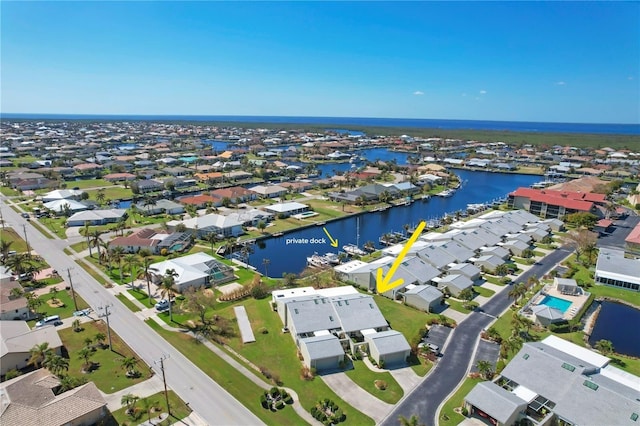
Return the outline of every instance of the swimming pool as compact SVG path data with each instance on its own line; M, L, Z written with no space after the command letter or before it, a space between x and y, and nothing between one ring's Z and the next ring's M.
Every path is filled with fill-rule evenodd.
M537 304L540 305L545 305L558 310L564 313L568 310L572 303L572 302L564 299L552 296L546 295L542 301Z

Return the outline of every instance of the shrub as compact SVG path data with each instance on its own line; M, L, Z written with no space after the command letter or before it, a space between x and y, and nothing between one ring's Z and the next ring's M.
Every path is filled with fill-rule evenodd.
M294 401L291 395L286 395L288 396L284 397L284 402L287 404L293 404Z
M268 329L265 327L261 327L259 330L260 333L263 334L268 334Z
M280 409L284 408L285 405L283 401L281 400L276 403L276 409L280 410Z
M312 372L308 367L305 366L301 368L301 370L300 375L301 379L308 381L312 380L314 379L314 375Z
M383 380L376 380L374 383L377 389L378 388L380 390L386 390L387 386L387 383Z
M272 387L269 392L271 395L271 396L275 398L276 397L280 396L280 390L276 387Z
M9 380L19 376L23 373L16 369L10 369L12 370L8 370L5 375L5 380Z
M466 417L467 417L469 413L467 408L466 407L462 407L461 412L462 415Z

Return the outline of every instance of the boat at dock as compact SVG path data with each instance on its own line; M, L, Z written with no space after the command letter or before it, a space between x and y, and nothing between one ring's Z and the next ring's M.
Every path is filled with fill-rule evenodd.
M446 189L436 194L437 196L442 197L450 197L455 193L455 189Z
M348 254L352 256L362 256L366 255L366 252L358 247L357 245L351 244L347 244L342 247L344 251Z
M275 232L277 233L273 233L272 236L275 237L279 237L284 235L284 233L282 232Z
M328 267L330 263L326 260L324 256L320 256L318 253L314 253L314 255L307 257L307 263L310 267L323 268Z
M330 264L333 265L337 265L341 263L340 259L338 255L339 254L329 252L324 255L323 258L325 260Z

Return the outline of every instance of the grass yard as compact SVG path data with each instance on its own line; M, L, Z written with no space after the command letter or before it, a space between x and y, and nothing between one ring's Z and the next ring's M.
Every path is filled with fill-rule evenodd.
M389 372L375 372L371 370L365 365L363 361L353 361L354 368L346 371L347 376L362 388L377 398L387 403L394 404L398 402L402 397L404 393L401 387ZM375 386L375 380L381 380L387 383L386 390L381 390Z
M390 322L391 328L402 333L409 342L418 332L422 328L426 326L427 321L431 318L438 318L437 314L426 313L405 305L393 301L383 296L378 295L374 295L374 300L385 318Z
M57 236L62 239L66 239L66 226L65 228L66 221L66 217L58 217L54 218L44 218L39 221L50 231Z
M502 286L506 285L501 281L502 279L502 277L493 276L486 274L484 274L484 277L485 281L489 282L489 283L501 286Z
M106 349L97 348L90 360L96 366L90 373L82 373L82 365L85 361L78 357L78 351L85 347L84 339L89 338L93 339L98 332L107 335L106 325L102 321L82 323L83 331L75 332L71 327L57 331L69 356L69 367L68 374L73 377L84 378L94 382L99 389L106 393L113 393L143 381L151 377L151 370L141 362L136 368L143 374L137 378L127 378L121 364L123 358L136 356L134 352L124 343L116 333L111 332L113 351L108 350L108 343L105 341Z
M75 261L79 265L96 280L104 286L106 287L111 285L106 278L105 278L84 261L79 259Z
M212 352L205 346L199 343L189 335L164 329L153 320L146 322L151 327L203 371L219 384L241 403L267 424L290 425L297 425L305 423L290 406L275 412L267 411L260 406L259 398L263 390Z
M79 253L87 249L88 247L86 240L84 240L77 243L70 245L70 248L76 252Z
M137 312L142 310L124 295L122 294L117 294L116 296L127 308L133 312Z
M157 413L167 413L166 400L164 392L160 392L145 398L141 398L136 405L136 411L135 415L137 419L132 419L132 417L126 414L126 407L123 407L111 413L112 417L112 423L123 426L133 426L149 421L149 416L142 407L142 400L147 400L151 406L157 410L150 414L150 419L153 420ZM159 426L175 424L189 415L192 411L171 389L168 393L169 403L171 407L171 417L163 422L152 423Z
M40 296L37 298L43 302L36 310L44 317L54 315L59 315L61 319L73 317L73 312L76 312L70 291L65 290L63 285L56 286L59 290L54 297L64 305L57 307L53 307L47 303L53 298L53 294L48 293ZM78 310L86 309L90 306L76 293L76 301L78 306ZM27 322L32 326L33 326L37 320L32 320Z
M103 179L99 178L100 179L90 179L67 181L67 188L73 188L77 187L82 190L89 188L109 187L114 185L114 184Z
M108 200L113 200L127 198L132 198L133 194L130 188L126 189L122 187L118 186L113 186L109 187L105 187L104 190L105 200L110 199ZM94 189L86 191L88 193L91 200L96 200L96 196L99 189Z
M462 313L466 314L471 312L471 310L467 309L463 306L464 302L450 298L449 298L445 300L447 301L446 302L450 307L450 308L461 313Z
M153 297L151 298L152 302L150 304L149 299L149 297L146 291L143 291L137 288L135 289L128 290L129 295L130 294L137 300L148 308L153 308L155 305L156 301Z
M0 241L5 242L11 242L10 250L14 250L19 253L27 252L27 247L26 243L22 237L12 228L7 227L2 229L0 233Z
M459 388L449 400L447 400L439 414L439 425L457 425L464 420L464 416L455 412L454 409L461 407L465 397L472 389L476 384L481 382L484 380L480 379L466 378Z
M9 187L3 186L1 187L0 188L0 193L1 193L6 196L10 197L13 196L17 196L21 194L20 191L15 190ZM6 170L4 167L3 170Z
M478 294L484 297L490 297L494 295L495 291L492 290L481 286L473 286L473 291Z
M373 420L352 407L339 397L318 377L308 382L300 378L302 364L297 355L297 349L290 335L281 333L282 323L277 313L272 310L269 299L258 300L248 299L242 302L246 309L256 337L256 342L247 345L243 345L239 336L229 339L228 344L246 358L260 367L266 367L273 373L279 376L284 386L294 389L299 396L303 406L308 410L320 399L329 398L342 408L347 415L347 422L360 425L373 424ZM234 317L232 306L220 310L220 315L230 318ZM258 331L264 327L269 332L265 334Z
M44 236L48 239L54 239L55 237L44 227L38 222L36 221L31 221L31 225L35 228Z

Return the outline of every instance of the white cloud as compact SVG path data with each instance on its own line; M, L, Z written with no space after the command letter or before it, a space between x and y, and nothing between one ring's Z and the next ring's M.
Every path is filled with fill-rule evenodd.
M415 95L419 96L424 95L424 92L420 91L417 91L413 92L413 95Z
M559 86L563 86L567 84L563 81L559 81L555 83L555 84Z
M482 95L486 94L488 92L485 90L480 90L479 94L480 93Z

